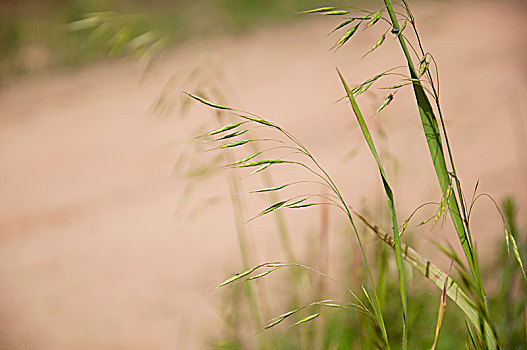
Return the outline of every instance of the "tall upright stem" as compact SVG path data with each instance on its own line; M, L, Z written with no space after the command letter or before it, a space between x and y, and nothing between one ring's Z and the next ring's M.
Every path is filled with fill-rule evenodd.
M408 65L409 70L423 128L436 173L443 195L444 197L451 187L451 182L450 173L447 167L437 120L429 100L421 84L403 35L400 31L400 28L397 17L390 0L383 0L391 20L393 28L398 32L397 36ZM457 197L454 193L452 199L448 201L448 206L449 212L477 287L478 297L483 308L484 317L490 320L490 315L486 299L486 295L482 280L478 262L471 235L460 210L460 206L464 209L461 194L461 190L456 178ZM480 327L483 334L485 335L485 327ZM451 164L454 169L453 158Z

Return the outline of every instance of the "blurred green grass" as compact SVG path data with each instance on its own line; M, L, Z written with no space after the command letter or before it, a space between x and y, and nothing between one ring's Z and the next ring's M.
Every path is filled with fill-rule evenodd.
M378 349L375 345L379 336L369 318L355 310L333 309L310 323L292 327L294 322L315 310L311 309L301 315L262 333L271 349L294 350L306 349L305 344L318 344L317 349ZM525 349L525 320L524 309L527 301L526 286L517 263L511 257L505 242L496 247L496 255L482 260L482 272L488 284L488 301L501 337L502 349L515 350ZM409 330L408 349L429 349L433 343L441 292L417 275L408 273L408 316ZM399 283L392 276L397 275L395 257L388 247L380 242L370 241L374 249L370 251L372 259L376 259L377 273L377 280L385 323L387 328L391 348L398 349L401 345L402 330L400 326L401 308L398 302ZM249 316L239 302L245 298L242 291L243 283L232 287L227 292L220 314L223 324L221 336L209 338L206 348L239 350L256 348L254 345L255 337L244 338L236 331L241 324L250 324ZM467 338L467 329L464 315L449 298L436 350L462 349ZM366 272L360 261L355 260L345 254L335 254L345 258L341 260L334 259L333 263L344 266L340 276L336 276L338 281L357 291L366 277ZM516 204L512 197L502 200L501 206L512 233L516 238L522 255L527 254L527 239L518 221ZM315 279L305 284L309 300L304 300L303 305L315 300L326 299L326 296L316 296L317 280ZM289 300L272 317L296 308L293 301ZM417 231L406 235L417 235L406 239L419 240ZM277 285L288 286L288 279L278 281ZM269 289L271 304L275 301L273 290ZM364 295L359 294L363 303L368 303ZM342 247L344 253L350 245L344 243ZM458 273L453 269L452 274L459 281ZM289 289L292 293L294 288L291 284ZM343 300L335 300L343 305ZM385 223L390 219L383 217ZM303 332L296 327L303 327ZM268 317L268 323L273 320ZM328 287L335 287L332 283Z
M268 0L264 1L254 0L179 0L175 1L161 0L146 1L132 0L46 0L32 1L0 0L1 10L0 17L0 85L23 75L63 67L75 67L108 58L110 47L107 37L101 36L94 40L88 40L90 32L71 32L67 24L84 18L88 13L110 11L117 15L138 14L133 24L135 31L154 31L161 37L166 39L167 46L172 47L184 42L201 37L232 35L244 34L254 29L286 22L299 20L305 17L297 15L299 11L327 4L318 0ZM332 1L332 5L344 5L345 0Z

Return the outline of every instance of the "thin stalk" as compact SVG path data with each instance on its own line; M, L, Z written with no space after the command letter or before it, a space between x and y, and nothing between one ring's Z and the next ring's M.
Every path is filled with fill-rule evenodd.
M372 139L371 135L356 101L352 93L340 72L337 70L350 102L357 119L362 132L370 150L377 163L388 201L388 204L392 219L392 223L395 242L395 249L398 272L400 292L403 315L403 325L402 350L407 349L408 326L407 319L407 299L405 283L404 270L400 238L398 227L399 227L395 208L393 193L389 185L386 174L383 167Z
M228 175L229 184L232 204L233 205L235 222L236 229L240 252L244 269L248 269L251 265L247 239L244 223L241 219L242 217L243 207L239 199L236 194L239 192L239 187L237 182L232 175ZM257 329L262 328L262 320L254 291L250 282L245 282L244 287L248 298L251 315ZM259 335L259 349L268 349L266 339L261 335Z
M374 295L372 303L377 321L381 329L382 337L388 349L390 348L389 342L386 329L380 308L374 279L368 262L363 244L350 211L343 197L331 178L328 174L297 138L282 128L259 117L252 113L240 111L230 107L222 106L195 95L185 92L189 96L209 106L219 110L225 110L230 111L244 119L249 120L275 128L304 151L306 156L310 159L323 175L319 174L303 163L297 162L291 162L302 166L322 179L331 188L342 204L343 209L353 229L359 244L362 255L371 283ZM241 114L245 113L249 115Z
M410 247L402 243L401 246L404 252L403 256L404 260L408 263L417 271L433 283L437 287L442 290L446 282L448 282L447 295L460 309L465 315L468 321L472 326L477 327L481 320L477 308L460 286L450 277L448 273L442 270L428 259L424 257ZM356 211L353 211L354 215L358 217L381 241L385 243L393 249L395 245L394 238L382 230ZM487 334L492 334L491 326L487 321L483 320ZM488 337L487 340L492 346L496 347L495 339Z
M352 227L357 239L370 281L373 290L374 298L374 309L376 318L378 321L381 328L382 335L388 349L390 348L388 337L381 311L374 279L366 255L364 247L357 228L353 219L350 211L343 197L335 184L329 175L309 152L300 142L300 141L288 132L280 128L280 130L283 134L305 151L306 156L310 159L317 168L322 172L323 176L315 172L306 166L306 168L320 177L329 185L342 204L343 209Z
M237 194L240 192L239 184L230 171L227 175L230 192L230 195L234 213L234 218L236 230L240 253L242 260L243 268L248 269L251 265L249 247L246 229L243 220L244 215L243 210L243 206ZM260 311L252 285L246 282L244 286L249 302L250 313L257 329L262 328L262 319ZM266 340L263 336L259 336L259 349L267 349L268 345ZM219 123L220 116L218 112L215 116ZM229 159L229 155L226 156L229 162L233 162Z
M288 262L296 262L296 261L292 247L288 228L283 213L279 210L274 213L275 222L280 238L280 242ZM299 293L299 286L302 281L308 279L308 277L305 271L295 271L293 268L290 272L292 286L291 290L292 296L292 307L296 309L301 305L301 299ZM268 187L272 187L274 183L272 176L270 172L261 172L261 177L265 186ZM275 203L278 202L278 195L272 191L268 193L271 203ZM304 343L306 338L305 334L308 329L298 328L297 332Z
M413 81L413 86L415 95L417 102L423 128L438 180L444 195L450 186L450 173L447 168L438 124L432 108L420 82L418 81ZM458 204L458 200L462 202L462 197L458 198L454 197L448 203L449 212L477 287L478 297L481 301L484 311L484 318L490 319L490 315L487 304L486 296L476 255L470 232L465 225L461 211ZM416 71L410 53L401 34L397 36L407 61L410 74L413 79L418 79L418 75ZM385 5L390 17L394 29L400 29L396 15L390 0L384 0ZM456 177L456 186L459 197L461 192L459 184ZM485 327L481 327L482 333L485 333Z

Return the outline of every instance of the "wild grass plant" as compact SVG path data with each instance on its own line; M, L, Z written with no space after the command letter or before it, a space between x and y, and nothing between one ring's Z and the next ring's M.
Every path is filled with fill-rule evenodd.
M352 290L346 282L340 282L313 268L291 261L266 262L247 267L247 259L243 258L246 269L219 284L218 288L239 284L248 288L256 280L267 278L277 270L291 269L304 271L308 275L319 275L341 286L348 294L345 303L321 298L293 308L279 315L260 327L259 336L288 322L299 327L307 327L325 317L320 327L314 326L301 336L303 341L286 340L284 336L276 333L267 339L261 338L258 348L294 349L299 348L426 348L509 349L522 347L525 342L525 273L521 257L521 246L516 242L520 232L515 222L513 201L509 200L504 203L503 225L505 236L504 252L498 258L502 267L498 276L488 278L500 281L503 288L489 296L484 281L484 268L489 261L480 262L471 231L470 216L474 203L487 195L478 193L477 184L470 202L462 190L461 181L458 176L441 106L438 67L433 55L425 51L412 13L406 1L395 2L384 0L384 7L373 11L352 7L322 7L306 11L310 14L342 18L334 32L342 32L334 47L338 49L349 42L351 37L373 27L383 27L383 33L373 46L365 49L365 56L382 46L390 35L398 41L405 58L405 63L377 74L352 88L338 69L337 76L367 145L376 163L383 186L392 230L387 232L347 202L330 175L302 142L289 131L274 123L255 114L216 103L195 94L186 94L222 114L229 113L237 119L202 136L214 145L213 150L226 153L234 149L246 149L246 154L240 159L230 159L224 167L231 169L249 170L247 175L264 174L277 167L300 167L307 177L252 190L254 194L280 194L285 188L292 189L308 182L326 188L322 193L303 193L276 200L273 204L255 214L251 220L295 209L326 206L337 209L346 217L350 230L354 234L361 259L359 266L359 286ZM453 248L438 247L451 259L451 268L445 271L412 248L405 232L416 211L403 221L398 215L395 196L368 124L359 104L359 96L388 77L401 79L396 85L382 87L391 92L375 113L388 107L400 89L412 88L418 109L419 119L442 195L435 214L425 222L437 222L448 215L456 231L463 256L458 256ZM432 291L411 292L409 286L423 283L407 276L412 270L440 290L439 297L431 298ZM427 334L413 330L426 323L433 324L432 330ZM256 129L267 129L269 136L258 138ZM224 343L226 347L236 348L241 346L238 341ZM393 270L388 267L390 260L395 262ZM367 245L373 245L374 252L368 252ZM255 295L247 289L249 300ZM447 336L440 337L447 330Z

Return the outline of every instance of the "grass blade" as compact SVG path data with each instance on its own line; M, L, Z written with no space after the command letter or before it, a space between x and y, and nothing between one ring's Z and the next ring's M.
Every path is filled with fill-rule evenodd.
M425 136L436 173L443 195L447 192L450 185L450 173L455 177L455 168L452 155L442 118L442 127L448 152L452 172L449 172L447 166L438 124L434 111L423 87L419 81L413 81L412 83L422 125ZM484 288L476 252L475 252L469 226L464 224L468 221L465 214L466 211L463 203L461 187L456 176L456 187L458 198L449 201L448 206L449 212L465 255L470 267L471 272L477 287L477 294L478 300L483 307L482 319L491 320L487 304L486 292ZM398 35L398 39L402 50L406 58L411 78L417 80L420 78L415 68L410 52L403 36ZM400 34L398 19L395 11L390 0L384 0L385 6L389 14L392 25ZM483 334L484 343L492 348L496 348L497 340L494 326L491 321L493 332L490 334ZM435 103L439 106L438 99ZM485 326L481 330L486 331Z
M403 262L400 238L398 230L398 223L395 208L393 193L390 187L383 167L372 139L371 135L360 110L354 96L340 72L337 70L339 76L347 95L364 137L371 152L376 161L379 170L386 194L392 219L394 237L395 239L395 245L396 259L399 278L399 285L402 305L403 327L403 349L406 349L407 345L408 322L407 319L407 301Z
M472 302L470 298L456 282L445 272L432 262L407 245L401 243L401 247L404 252L403 256L404 260L408 263L417 271L430 281L437 287L443 290L446 281L448 284L447 295L460 309L464 314L468 323L475 327L479 327L481 321L482 321L488 335L493 334L492 327L488 320L481 320L478 307ZM395 249L395 243L394 238L387 233L382 231L379 227L373 224L359 213L354 211L355 215L374 232L377 237L393 249ZM491 347L496 349L496 343L491 341L493 338L489 335L488 339L491 343Z

